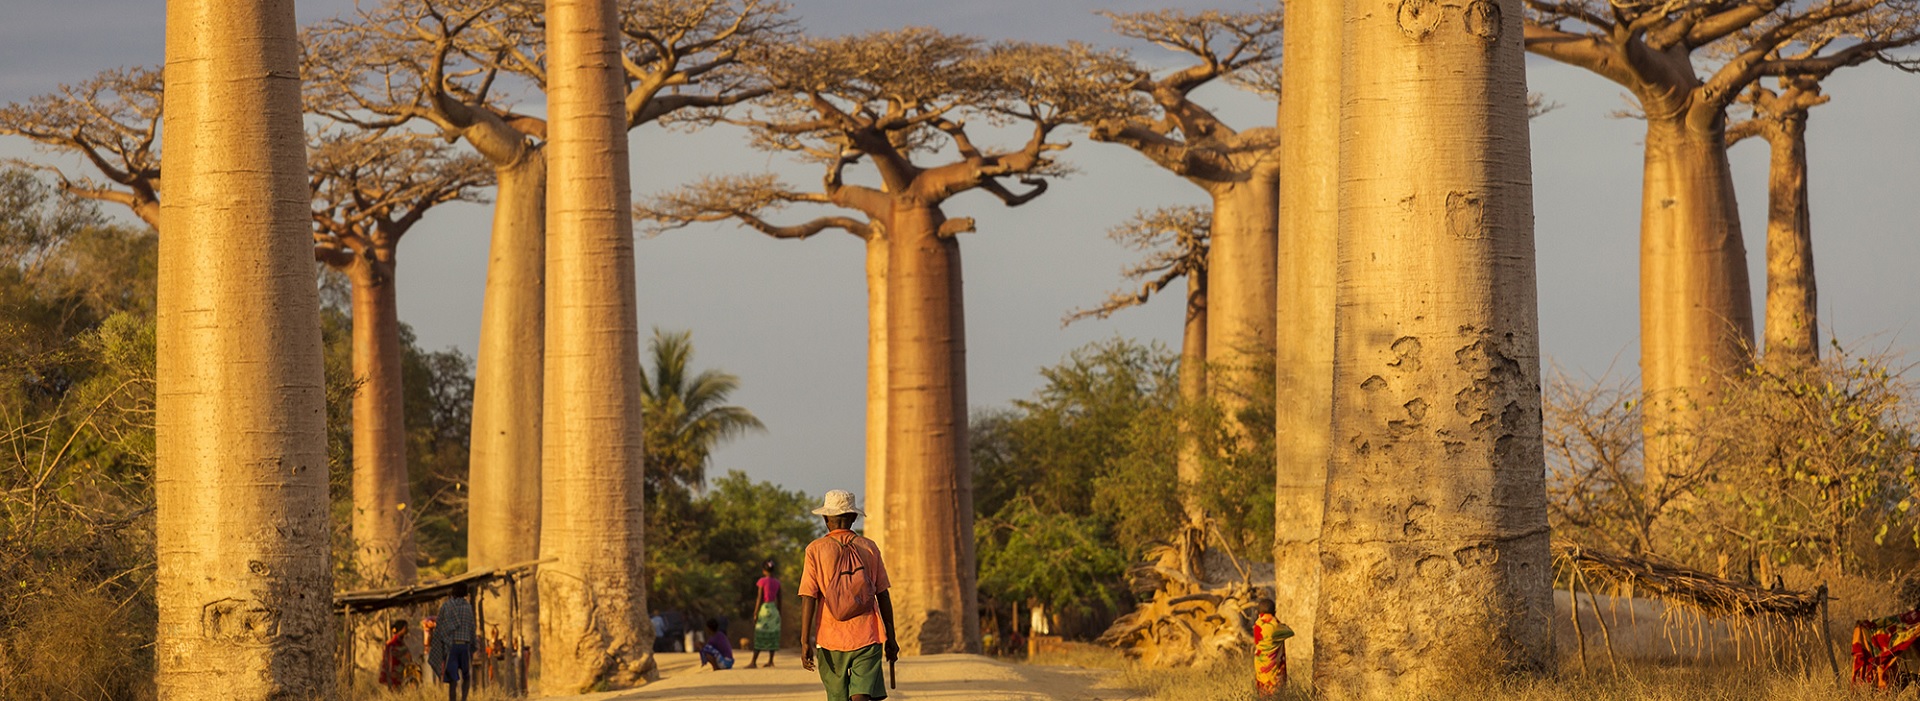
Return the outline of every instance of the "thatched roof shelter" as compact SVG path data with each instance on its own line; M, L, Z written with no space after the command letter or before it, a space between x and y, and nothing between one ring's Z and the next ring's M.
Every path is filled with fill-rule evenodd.
M1634 596L1660 599L1671 605L1682 606L1713 616L1775 616L1792 619L1809 618L1819 614L1823 593L1772 589L1720 577L1668 563L1598 551L1557 541L1554 546L1555 569L1567 574L1611 585L1616 592L1630 592Z

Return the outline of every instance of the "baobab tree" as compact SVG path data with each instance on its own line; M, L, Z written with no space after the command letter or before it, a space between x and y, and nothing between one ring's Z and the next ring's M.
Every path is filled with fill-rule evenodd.
M161 160L157 138L162 117L162 71L148 66L107 70L78 85L62 85L54 92L0 108L0 134L24 137L51 151L79 155L107 182L71 176L55 165L15 160L18 165L52 173L62 190L80 197L125 206L143 222L158 229L161 221L159 200Z
M1751 116L1729 127L1726 141L1730 145L1755 136L1767 141L1770 151L1766 258L1767 270L1764 349L1767 360L1808 366L1818 358L1817 296L1808 195L1805 132L1810 109L1832 99L1821 92L1820 83L1824 76L1800 75L1777 78L1777 90L1757 80L1740 99L1751 111Z
M1423 697L1460 682L1548 668L1553 659L1548 621L1553 609L1542 445L1527 107L1520 0L1477 0L1466 5L1408 2L1392 13L1360 1L1346 3L1342 100L1332 459L1328 470L1314 673L1319 689L1337 698ZM1418 615L1382 616L1381 611L1418 611Z
M1326 469L1330 458L1334 336L1334 299L1339 208L1339 137L1343 16L1340 2L1307 2L1286 4L1281 81L1288 89L1278 108L1279 203L1275 351L1275 531L1273 559L1276 568L1275 599L1277 614L1295 630L1295 642L1288 650L1292 672L1310 680L1314 675L1315 621L1320 581L1319 541L1326 497Z
M407 464L397 295L397 249L402 237L434 207L453 201L478 199L480 189L492 183L492 169L476 156L450 154L448 148L420 135L355 132L320 132L309 149L309 178L315 201L312 213L314 258L343 273L350 284L352 373L357 385L353 399L352 535L355 547L355 572L364 586L396 586L415 583L417 549L411 525L418 506L411 499Z
M540 555L550 561L539 572L542 685L548 690L571 694L602 687L625 688L657 677L650 646L654 638L646 602L641 374L625 111L626 77L621 68L620 20L614 0L548 0L545 14L550 173L567 187L548 189L547 306L544 413L550 429L543 434Z
M772 175L710 177L635 205L635 219L651 223L649 233L657 234L698 222L735 221L770 237L783 240L806 240L822 232L839 230L863 241L868 320L865 449L866 537L886 547L886 482L887 394L887 318L886 305L888 250L885 219L827 215L796 224L777 224L764 217L771 211L793 204L811 203L856 210L840 177L849 160L835 153L819 155L829 164L820 192L807 192L787 187Z
M1814 27L1775 52L1772 74L1755 80L1737 100L1748 112L1747 117L1728 126L1727 145L1758 136L1770 146L1766 259L1767 265L1764 350L1767 361L1805 366L1819 358L1817 299L1807 181L1806 126L1811 109L1832 99L1821 91L1821 83L1839 69L1873 60L1892 60L1883 52L1920 41L1920 9L1904 3L1846 21ZM1845 43L1861 50L1823 54L1830 44Z
M475 570L537 559L539 522L546 195L545 120L515 111L511 94L499 85L498 71L484 69L465 52L481 33L525 39L528 32L500 12L500 1L390 2L358 10L357 16L326 21L307 30L309 108L336 121L367 129L393 129L420 122L464 143L491 166L496 187L476 365L469 470L468 564ZM537 617L537 591L529 591L521 602Z
M1726 152L1727 109L1761 76L1784 74L1809 63L1858 62L1880 50L1873 42L1820 42L1804 55L1781 55L1780 50L1808 35L1901 5L1905 0L1845 0L1817 3L1788 3L1769 0L1610 3L1599 0L1527 0L1526 45L1531 52L1592 71L1630 90L1646 120L1641 232L1641 367L1648 481L1655 483L1687 462L1687 435L1720 378L1732 376L1749 361L1753 337L1753 318L1744 244ZM1696 67L1696 59L1718 58L1704 68Z
M1013 207L1039 196L1059 169L1049 154L1065 146L1051 139L1064 126L1098 119L1123 107L1106 86L1123 67L1118 58L1077 46L1062 48L1016 43L985 46L975 39L918 28L798 42L774 51L764 62L765 81L774 90L738 114L713 116L752 129L757 146L809 155L835 168L868 164L882 184L879 188L830 182L827 203L851 209L871 224L882 223L887 252L885 307L887 411L884 511L901 646L911 654L978 649L965 385L963 307L957 234L972 229L971 220L949 218L944 205L956 194L981 189ZM970 117L1023 124L1032 129L1024 145L1003 151L979 147L964 122ZM922 165L941 146L951 146L957 157L939 164ZM1030 189L1018 193L1001 181L1019 179Z
M326 22L309 32L311 81L323 97L317 110L337 120L371 128L390 128L411 122L424 123L463 141L494 165L498 184L476 371L470 473L469 564L473 569L506 565L538 558L543 379L547 163L544 154L547 120L516 110L510 84L546 90L547 56L540 3L527 0L430 0L423 2L390 2L360 12L355 18ZM757 95L737 67L760 46L789 31L783 4L761 0L624 0L620 5L625 60L620 62L631 85L623 104L630 129L687 109L721 106ZM531 591L521 605L538 606Z
M1279 58L1282 20L1277 9L1247 13L1160 11L1109 15L1116 33L1189 55L1197 63L1156 77L1144 65L1131 68L1112 87L1138 96L1136 112L1094 124L1092 139L1123 144L1206 191L1212 201L1206 349L1210 373L1227 375L1208 381L1208 392L1225 401L1233 375L1257 364L1248 354L1274 346L1279 170L1277 130L1269 126L1235 130L1193 99L1193 92L1217 80L1238 80L1255 86Z
M1175 282L1185 279L1185 308L1178 380L1184 425L1178 433L1175 470L1180 501L1190 522L1199 523L1202 518L1198 488L1203 472L1202 452L1190 415L1206 401L1205 374L1208 343L1207 268L1210 250L1211 217L1207 211L1193 207L1170 207L1139 213L1108 233L1110 238L1130 248L1148 252L1146 259L1123 269L1122 277L1139 283L1136 289L1113 291L1105 302L1095 307L1073 311L1063 321L1063 325L1087 318L1106 318L1121 310L1143 304Z
M252 699L329 698L335 694L328 552L328 476L318 292L314 285L297 36L292 0L169 0L165 67L166 199L161 206L161 230L191 234L162 236L159 245L156 392L156 681L160 697L171 699Z

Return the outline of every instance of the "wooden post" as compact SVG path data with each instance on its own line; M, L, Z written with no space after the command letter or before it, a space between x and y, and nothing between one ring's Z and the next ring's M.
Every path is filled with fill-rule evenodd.
M1586 645L1579 617L1580 604L1577 592L1572 581L1570 581L1568 591L1571 605L1572 621L1573 630L1576 640L1580 663L1583 675L1590 674L1586 652ZM1577 562L1574 567L1578 567Z
M519 632L519 616L516 574L510 573L507 575L509 611L508 633L509 661L511 665L510 677L512 681L512 688L515 695L525 695L526 685Z
M354 686L354 680L356 663L355 656L355 641L352 609L348 607L345 614L347 643L346 648L346 663L345 686L347 696L351 697Z
M1836 679L1836 683L1844 683L1833 649L1828 603L1830 599L1827 584L1823 582L1816 590L1816 595L1819 600L1819 606L1821 617L1821 636L1830 668Z
M1581 588L1586 592L1590 606L1594 613L1602 634L1603 642L1606 648L1610 670L1617 676L1619 671L1610 632L1610 628L1605 616L1600 612L1590 584L1584 575L1584 571L1575 568L1575 576ZM1573 596L1577 623L1578 596Z
M472 601L474 607L476 624L474 649L470 649L470 654L477 650L482 660L482 664L487 672L484 678L490 685L495 679L493 660L487 649L488 643L484 605L484 597L485 583L483 579L473 587L474 595Z

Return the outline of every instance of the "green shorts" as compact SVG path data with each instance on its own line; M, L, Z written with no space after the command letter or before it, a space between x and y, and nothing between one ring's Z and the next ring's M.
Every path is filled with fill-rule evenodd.
M888 698L882 673L882 665L884 661L883 644L875 644L853 651L838 651L821 648L816 649L816 665L824 685L829 701L848 701L852 695L864 694L873 701Z

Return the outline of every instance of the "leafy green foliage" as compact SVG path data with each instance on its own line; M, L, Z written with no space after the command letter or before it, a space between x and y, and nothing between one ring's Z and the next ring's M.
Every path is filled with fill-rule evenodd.
M1920 499L1920 409L1911 380L1884 358L1855 356L1836 344L1824 360L1809 366L1763 362L1724 381L1718 394L1702 407L1700 424L1674 431L1688 449L1656 490L1648 490L1642 465L1640 413L1631 389L1579 385L1563 379L1549 385L1545 411L1553 526L1560 537L1621 552L1656 555L1709 570L1744 568L1766 585L1770 572L1793 564L1853 573L1901 571L1920 560L1920 516L1913 507Z
M0 434L0 610L0 696L11 698L144 698L152 696L150 641L154 624L152 511L153 307L156 237L150 232L111 225L91 204L66 196L23 170L0 169Z
M657 610L676 610L689 615L689 621L724 615L736 621L751 621L754 610L754 585L768 559L777 563L776 575L786 586L785 596L791 604L803 565L801 557L806 545L825 531L820 521L809 513L814 500L803 492L787 490L769 482L758 482L735 470L714 481L706 492L687 505L683 519L648 532L648 559L653 586L649 591L649 603ZM782 606L784 611L798 615L796 606Z
M651 583L648 602L658 610L677 610L698 621L713 615L751 621L753 586L765 561L775 559L790 590L800 571L799 554L820 529L811 515L808 496L732 472L708 485L706 478L714 449L727 441L764 427L747 409L725 403L739 385L738 377L716 369L693 370L691 333L655 330L649 345L649 366L643 376L643 419L646 433L647 553Z
M1273 513L1272 370L1233 374L1252 378L1240 392L1246 409L1227 417L1217 405L1183 406L1178 396L1178 356L1161 347L1114 339L1076 349L1059 365L1041 370L1045 383L1032 399L1015 401L1012 408L976 413L971 426L971 449L975 468L976 546L981 568L980 587L990 605L1037 601L1075 616L1114 611L1122 603L1124 569L1149 545L1172 534L1183 519L1174 467L1180 424L1194 425L1204 464L1197 499L1242 556L1270 552Z

